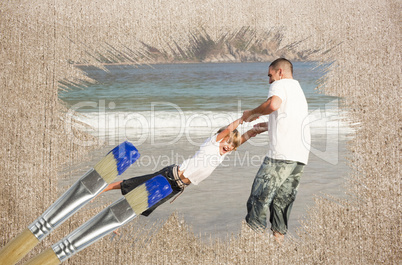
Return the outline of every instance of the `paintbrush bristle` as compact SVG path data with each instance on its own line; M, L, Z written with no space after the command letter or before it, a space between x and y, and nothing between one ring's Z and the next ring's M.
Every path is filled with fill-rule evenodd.
M148 203L148 192L145 184L142 184L130 192L125 195L126 200L128 201L131 207L137 215L138 215L145 211L149 208Z
M161 200L167 196L172 192L172 188L166 178L160 175L158 175L139 186L134 189L125 195L125 197L128 202L133 210L138 215L145 211Z
M115 180L117 176L122 174L126 169L138 159L140 155L137 149L130 143L126 141L121 144L117 146L106 155L101 161L96 164L94 168L99 174L108 184Z
M116 161L113 154L109 152L102 160L96 164L94 168L99 174L108 184L112 182L117 177L118 173L117 168Z

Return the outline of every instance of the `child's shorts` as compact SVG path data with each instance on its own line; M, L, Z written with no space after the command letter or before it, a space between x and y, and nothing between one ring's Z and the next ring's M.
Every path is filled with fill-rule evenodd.
M147 216L153 212L157 207L173 197L184 189L176 182L178 175L178 169L177 165L172 165L167 167L166 167L159 171L154 173L142 176L136 177L125 180L121 183L121 192L124 196L126 194L138 186L158 175L164 176L168 181L172 188L173 192L159 202L154 205L150 208L142 213L142 215Z

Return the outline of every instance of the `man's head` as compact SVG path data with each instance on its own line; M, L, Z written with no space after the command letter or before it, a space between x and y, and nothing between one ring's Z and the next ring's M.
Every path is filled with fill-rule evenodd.
M269 82L270 84L274 82L275 81L283 79L292 79L293 77L293 67L292 63L288 60L284 58L279 58L274 61L270 64L268 72Z

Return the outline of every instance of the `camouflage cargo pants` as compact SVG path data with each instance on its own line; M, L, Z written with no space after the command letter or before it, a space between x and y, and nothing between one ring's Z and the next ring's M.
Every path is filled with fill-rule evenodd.
M292 161L271 159L266 157L257 174L253 183L251 193L247 203L247 209L248 213L246 217L247 223L253 230L263 232L267 226L267 217L268 209L270 212L271 230L278 232L282 234L286 234L288 227L288 222L293 203L296 197L300 179L304 169L304 164Z

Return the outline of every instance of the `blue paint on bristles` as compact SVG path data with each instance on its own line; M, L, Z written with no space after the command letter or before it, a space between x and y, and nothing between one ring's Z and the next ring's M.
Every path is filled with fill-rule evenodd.
M125 195L124 195L127 201L136 214L138 215L145 211L166 197L172 192L172 188L166 178L161 175L157 175L134 189Z
M112 150L109 152L112 152L115 158L117 167L118 175L120 175L132 164L140 157L140 154L134 145L127 141L124 142L117 146Z
M152 207L155 204L167 196L172 192L172 189L169 183L166 178L160 175L158 175L153 178L149 180L145 183L148 193L149 193L148 198L148 208Z
M112 182L117 176L125 172L126 169L137 160L140 156L138 151L132 143L125 141L113 149L107 154L105 158L95 165L94 169L108 184Z

